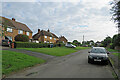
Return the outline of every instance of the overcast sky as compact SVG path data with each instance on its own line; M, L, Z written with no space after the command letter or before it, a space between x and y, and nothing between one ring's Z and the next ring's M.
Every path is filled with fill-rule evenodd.
M10 19L13 17L17 20L15 21L21 22L27 25L33 32L34 35L38 30L38 28L42 30L42 29L45 30L50 29L51 32L55 33L58 37L62 35L64 36L70 41L76 40L81 41L83 40L83 35L85 36L85 40L89 40L100 41L104 39L107 35L112 37L113 35L117 33L117 28L115 27L115 23L112 21L111 20L110 7L111 9L110 1L112 0L77 0L76 2L72 0L70 2L69 0L65 1L65 0L61 2L62 1L48 1L50 2L46 1L42 2L43 1L32 0L32 2L29 2L26 0L26 2L14 2L14 0L12 0L12 2L9 1L11 0L6 0L6 2L2 2L2 15L0 15Z

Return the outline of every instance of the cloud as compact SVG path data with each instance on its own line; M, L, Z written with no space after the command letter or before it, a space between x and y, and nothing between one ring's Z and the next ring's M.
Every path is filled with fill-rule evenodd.
M96 41L99 40L99 41L104 39L107 35L112 36L116 33L117 29L114 27L115 25L111 20L110 22L111 16L109 12L110 10L109 0L100 0L102 1L94 0L79 0L79 2L57 2L36 2L3 2L2 5L2 15L8 18L10 18L14 17L17 21L27 24L33 32L34 35L36 33L38 28L46 30L49 28L51 32L55 33L58 36L63 35L70 41L77 39L78 41L82 41L82 36L85 35L85 40L90 40L92 39Z

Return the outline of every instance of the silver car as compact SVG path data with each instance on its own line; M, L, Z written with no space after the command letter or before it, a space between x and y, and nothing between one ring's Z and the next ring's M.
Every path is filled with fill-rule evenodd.
M76 48L76 46L72 44L66 44L65 47L74 48Z
M107 64L108 64L108 55L106 55L110 53L103 47L94 47L90 50L92 51L87 52L89 53L88 58L88 63L97 62L103 62Z

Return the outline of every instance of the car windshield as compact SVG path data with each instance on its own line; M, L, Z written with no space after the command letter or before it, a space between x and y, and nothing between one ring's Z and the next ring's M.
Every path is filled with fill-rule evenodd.
M91 53L106 53L106 50L104 49L99 49L93 48L91 51Z

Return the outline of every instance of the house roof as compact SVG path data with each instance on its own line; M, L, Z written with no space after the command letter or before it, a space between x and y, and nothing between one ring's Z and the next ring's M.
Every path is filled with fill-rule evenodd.
M35 33L37 34L33 35L33 39L37 40L40 36L47 36L51 37L58 38L55 34L52 33L44 30L41 30L40 33Z
M24 24L10 19L3 17L0 16L0 23L2 23L4 25L5 24L11 27L13 27L17 29L20 29L25 31L32 32L27 26L27 25Z
M62 37L59 37L59 40L63 38L67 41L68 41L64 36L60 36Z

